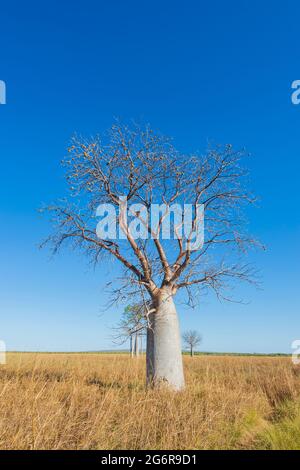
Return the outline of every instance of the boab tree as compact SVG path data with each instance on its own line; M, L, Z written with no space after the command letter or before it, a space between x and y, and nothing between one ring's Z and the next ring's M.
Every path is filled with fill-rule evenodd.
M129 305L125 308L122 315L121 320L116 328L114 328L115 332L114 337L114 341L118 344L123 344L129 340L130 344L130 351L131 357L139 355L142 339L146 332L148 323L147 320L147 316L145 313L145 307L143 302L137 304Z
M45 208L51 212L55 228L48 241L52 242L54 253L65 243L69 242L74 248L79 248L96 263L101 262L107 256L117 259L124 268L124 276L117 286L113 286L114 298L123 300L137 294L145 300L148 321L147 334L147 383L156 386L163 382L177 390L184 388L184 382L179 325L174 299L179 290L185 290L188 304L194 301L197 289L214 291L218 297L227 298L224 293L231 280L252 280L252 270L247 263L241 261L246 250L256 242L244 231L243 206L255 201L247 191L245 179L246 172L240 164L245 152L234 150L231 145L211 147L202 155L187 155L176 151L170 140L154 132L147 127L127 126L115 123L103 140L98 138L85 139L78 137L72 139L68 157L64 161L69 196L63 201ZM107 236L98 237L96 214L104 216L97 208L100 204L110 204L115 208L118 233L109 229ZM192 228L188 233L179 233L184 223L183 216L179 224L174 213L174 203L181 207L185 204L191 204L193 209ZM190 242L198 226L197 208L201 204L205 212L205 241L197 250ZM154 228L144 223L151 218L151 209L154 203L161 204L162 210ZM130 225L126 219L134 213L139 220L140 239L132 234L137 228L136 220ZM175 235L167 240L164 224L168 220ZM131 210L123 210L124 197L131 206ZM132 204L139 204L133 211ZM145 226L148 234L145 238Z
M201 335L195 330L189 330L183 333L183 339L187 346L189 347L190 351L190 356L193 357L195 348L201 343L202 339Z

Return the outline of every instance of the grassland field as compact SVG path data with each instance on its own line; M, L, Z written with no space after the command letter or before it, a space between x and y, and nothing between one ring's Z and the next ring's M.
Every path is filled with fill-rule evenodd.
M293 364L290 357L198 355L192 358L184 354L184 362L187 387L183 392L173 393L166 389L156 390L145 390L145 357L131 358L128 354L66 353L7 353L7 364L0 366L0 449L220 449L300 449L300 367Z

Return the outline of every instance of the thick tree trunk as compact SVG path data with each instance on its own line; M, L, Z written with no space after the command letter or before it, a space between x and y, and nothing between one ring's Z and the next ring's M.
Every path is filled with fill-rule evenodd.
M160 386L162 383L168 385L175 390L180 390L184 388L184 380L181 345L181 341L178 318L172 295L168 290L162 290L154 302L155 312L150 314L149 322L149 326L147 330L147 350L146 354L147 372L147 384L153 386Z
M191 346L190 349L190 356L193 357L193 346Z

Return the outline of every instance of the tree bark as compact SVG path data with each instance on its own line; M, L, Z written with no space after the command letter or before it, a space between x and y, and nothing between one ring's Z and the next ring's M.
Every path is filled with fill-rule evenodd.
M134 353L137 358L139 355L139 334L137 333L135 333L135 338Z
M133 338L131 333L130 338L130 356L133 357Z
M154 302L155 312L150 314L147 332L147 350L146 354L147 376L147 384L156 387L165 384L176 390L180 390L184 388L185 384L184 380L181 345L181 340L179 328L179 323L175 305L173 299L173 295L166 289L162 289Z
M190 349L190 356L193 357L193 346L191 346Z

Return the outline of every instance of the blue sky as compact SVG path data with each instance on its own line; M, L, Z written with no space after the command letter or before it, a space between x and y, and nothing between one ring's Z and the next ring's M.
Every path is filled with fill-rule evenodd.
M115 264L104 265L94 272L80 256L66 252L50 262L48 252L38 250L37 245L49 231L49 225L35 211L42 203L50 202L64 194L64 184L60 164L70 137L76 132L89 135L104 131L116 115L125 120L133 118L150 122L153 127L172 137L179 150L189 151L204 150L208 140L246 147L253 155L249 163L253 189L261 197L260 208L249 213L251 230L267 245L267 252L254 254L251 258L261 270L264 289L238 288L236 292L250 302L246 305L221 304L213 298L204 298L196 311L179 306L182 329L197 328L203 335L202 349L207 351L274 352L291 352L290 343L300 337L299 300L299 208L300 106L291 104L291 82L300 78L299 27L300 2L217 1L153 2L129 1L56 1L46 2L6 2L1 4L0 55L0 80L5 80L7 87L7 105L0 105L0 144L1 166L0 209L1 222L0 241L0 336L10 350L91 350L112 348L111 329L118 321L121 308L103 311L109 297L103 292L106 281L117 268Z

